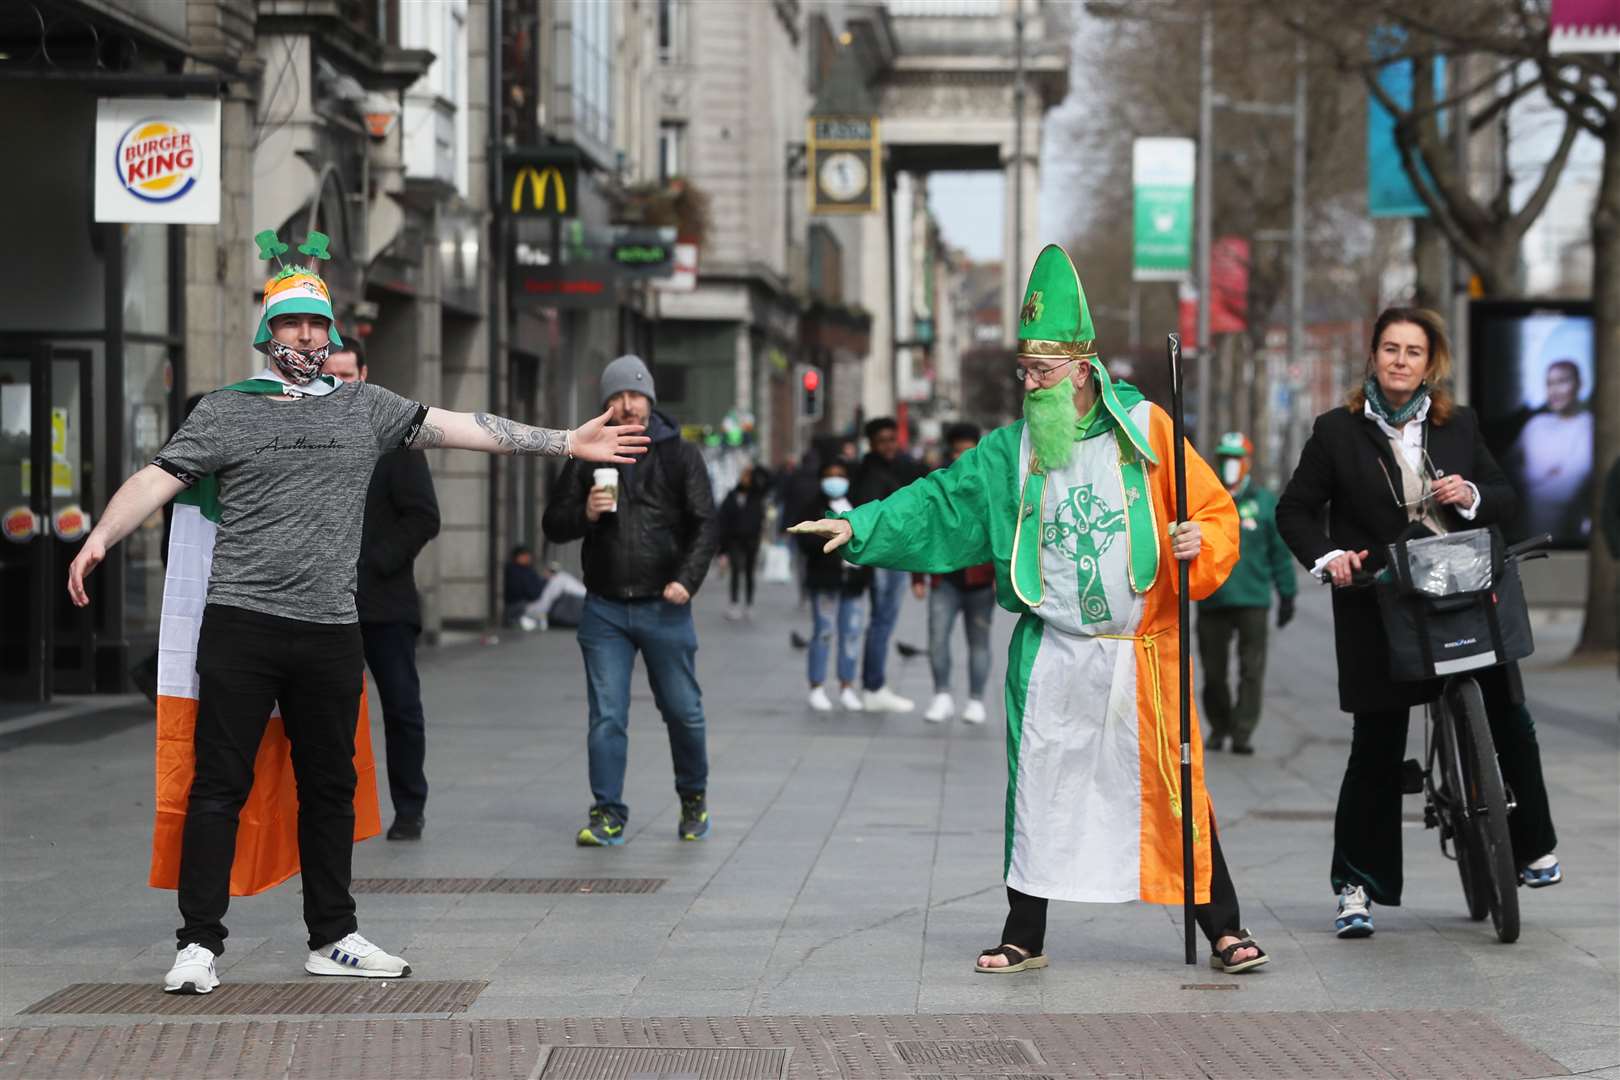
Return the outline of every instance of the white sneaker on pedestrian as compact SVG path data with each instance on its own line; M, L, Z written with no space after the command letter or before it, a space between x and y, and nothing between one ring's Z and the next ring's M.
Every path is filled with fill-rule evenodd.
M743 619L743 613L741 608L733 604L726 613L725 618L729 621L735 622Z
M861 696L853 687L847 686L841 690L839 702L843 710L853 712L865 711Z
M374 978L391 978L411 975L411 967L405 960L387 953L356 932L351 932L342 939L310 953L304 965L306 972L317 975L332 975Z
M950 719L955 713L955 707L954 702L950 694L946 692L935 693L924 715L924 719L931 723L940 723Z
M896 694L885 686L875 691L864 691L863 702L865 711L874 712L908 713L914 710L914 702Z
M1374 932L1374 925L1370 910L1370 902L1364 887L1346 884L1338 896L1338 908L1335 921L1335 934L1341 938L1362 938L1371 936Z
M220 985L215 966L216 955L204 946L193 943L178 951L175 961L164 980L164 992L193 995L207 994Z
M973 725L980 725L986 723L987 715L984 703L978 699L970 699L962 713L963 722Z
M538 622L532 617L528 615L521 615L518 620L521 629L526 632L533 632L539 628Z
M811 709L818 712L830 712L833 708L833 704L824 687L815 685L811 690L808 696L808 704Z

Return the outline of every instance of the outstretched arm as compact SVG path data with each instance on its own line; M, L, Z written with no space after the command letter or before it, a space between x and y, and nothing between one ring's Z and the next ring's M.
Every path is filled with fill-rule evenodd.
M157 465L148 465L130 477L116 492L70 566L68 588L73 603L81 608L90 602L83 581L104 559L107 551L183 490L186 484Z
M461 413L430 407L415 436L408 445L418 449L444 448L465 449L495 454L571 457L602 463L632 463L635 457L645 453L649 441L640 425L611 426L607 423L611 414L605 413L572 431L534 427L488 413Z

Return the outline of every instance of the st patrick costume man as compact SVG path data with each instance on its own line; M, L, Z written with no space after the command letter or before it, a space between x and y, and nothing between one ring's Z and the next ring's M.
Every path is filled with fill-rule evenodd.
M980 954L976 971L1005 974L1047 966L1043 951L1047 901L1183 903L1181 814L1193 814L1196 919L1213 947L1212 965L1229 973L1255 968L1269 959L1241 928L1237 896L1221 854L1203 778L1201 747L1194 734L1191 795L1183 807L1179 788L1178 575L1173 558L1188 561L1190 596L1199 600L1219 588L1239 556L1239 521L1233 502L1207 463L1187 449L1188 523L1175 524L1172 419L1127 383L1112 381L1095 351L1093 327L1076 269L1062 247L1043 249L1030 275L1020 315L1018 377L1026 389L1025 419L993 431L946 470L937 471L882 500L794 530L823 536L852 563L940 574L991 561L999 604L1020 616L1010 644L1005 692L1008 768L1003 866L1010 909L1000 944Z

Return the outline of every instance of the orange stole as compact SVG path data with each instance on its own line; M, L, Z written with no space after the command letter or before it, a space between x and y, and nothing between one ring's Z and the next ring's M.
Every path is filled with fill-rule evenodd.
M279 714L270 718L255 759L253 787L240 813L235 855L230 876L231 896L255 895L282 883L300 871L297 837L297 795L288 742ZM197 699L160 695L157 709L155 818L149 886L174 890L178 885L183 830L194 771L194 734L198 703ZM357 719L354 762L356 773L354 841L360 841L381 834L375 765L369 728L367 700L363 682Z

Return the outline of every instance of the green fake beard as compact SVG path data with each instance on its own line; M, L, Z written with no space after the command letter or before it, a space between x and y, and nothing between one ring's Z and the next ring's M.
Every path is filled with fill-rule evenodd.
M1072 456L1079 418L1074 399L1076 392L1072 377L1065 377L1058 385L1036 389L1027 393L1024 400L1024 412L1033 452L1041 472L1067 466Z

